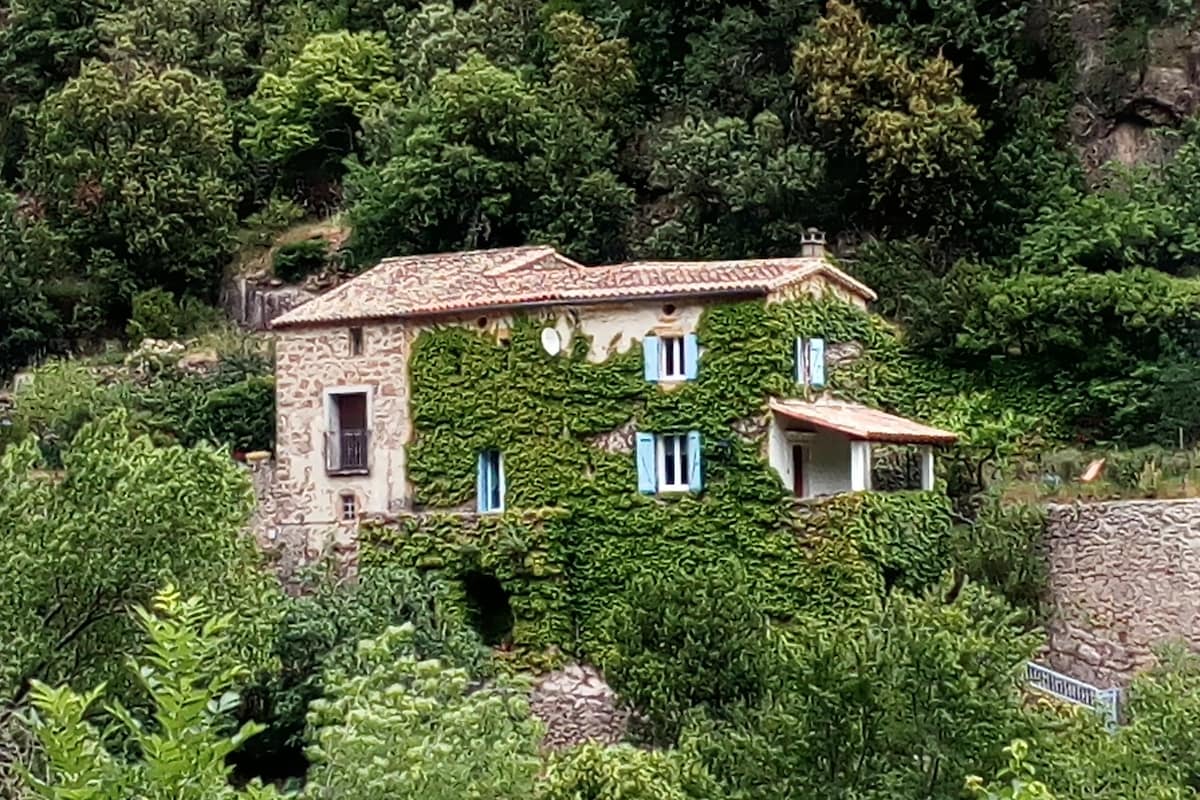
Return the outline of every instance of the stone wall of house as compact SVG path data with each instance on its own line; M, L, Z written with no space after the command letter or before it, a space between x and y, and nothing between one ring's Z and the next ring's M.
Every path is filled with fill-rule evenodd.
M1200 649L1200 500L1130 501L1053 506L1048 507L1047 544L1050 571L1049 597L1052 607L1047 658L1054 669L1100 686L1128 682L1134 673L1154 663L1154 647L1177 640Z
M277 461L275 475L275 524L315 532L324 531L349 532L341 522L342 495L353 494L361 511L388 512L406 507L410 495L406 481L404 445L410 437L408 359L412 343L412 330L399 323L364 326L362 354L351 356L349 327L281 331L276 344ZM325 461L326 434L331 430L332 395L345 391L361 391L366 394L371 456L370 471L365 475L332 476L327 473Z

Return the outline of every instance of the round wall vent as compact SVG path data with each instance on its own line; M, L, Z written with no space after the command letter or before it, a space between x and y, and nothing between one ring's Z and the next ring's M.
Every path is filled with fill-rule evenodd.
M541 333L541 344L543 348L549 355L554 356L558 355L561 350L561 340L558 332L552 328L545 328Z

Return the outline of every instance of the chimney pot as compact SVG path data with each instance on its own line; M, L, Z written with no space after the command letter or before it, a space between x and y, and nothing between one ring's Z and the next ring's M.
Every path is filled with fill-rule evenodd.
M826 254L826 238L823 232L815 228L808 228L801 238L801 257L808 258L825 258Z

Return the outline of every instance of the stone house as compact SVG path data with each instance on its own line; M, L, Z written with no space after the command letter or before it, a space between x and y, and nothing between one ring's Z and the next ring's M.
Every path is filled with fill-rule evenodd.
M505 343L517 322L534 320L541 328L539 358L554 359L585 351L587 363L599 365L636 347L641 349L644 381L668 393L698 378L712 354L698 333L702 313L718 305L757 300L767 304L819 297L863 310L876 297L870 289L829 262L820 234L810 236L798 258L732 261L638 262L586 267L546 247L526 247L393 258L272 321L277 335L277 454L271 536L303 537L307 549L331 531L348 543L360 517L413 511L416 498L410 475L409 450L415 435L411 365L414 346L423 332L458 328ZM918 488L934 487L934 447L955 441L954 434L829 395L826 374L837 359L853 358L853 344L811 336L776 343L794 365L794 390L765 399L757 432L762 455L787 491L802 499L872 489L872 450L882 444L909 446L915 459ZM629 491L649 495L694 494L706 491L701 434L694 430L633 430L631 425L614 432L628 456ZM474 503L459 509L487 513L505 510L514 469L501 449L480 449L476 457Z

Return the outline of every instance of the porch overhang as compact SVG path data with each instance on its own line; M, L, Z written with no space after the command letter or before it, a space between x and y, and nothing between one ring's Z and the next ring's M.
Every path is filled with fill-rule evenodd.
M769 404L770 410L778 416L816 428L841 434L852 440L881 443L902 444L938 445L952 444L958 440L957 434L929 426L863 405L840 401L823 401L811 402L795 399L772 399Z

